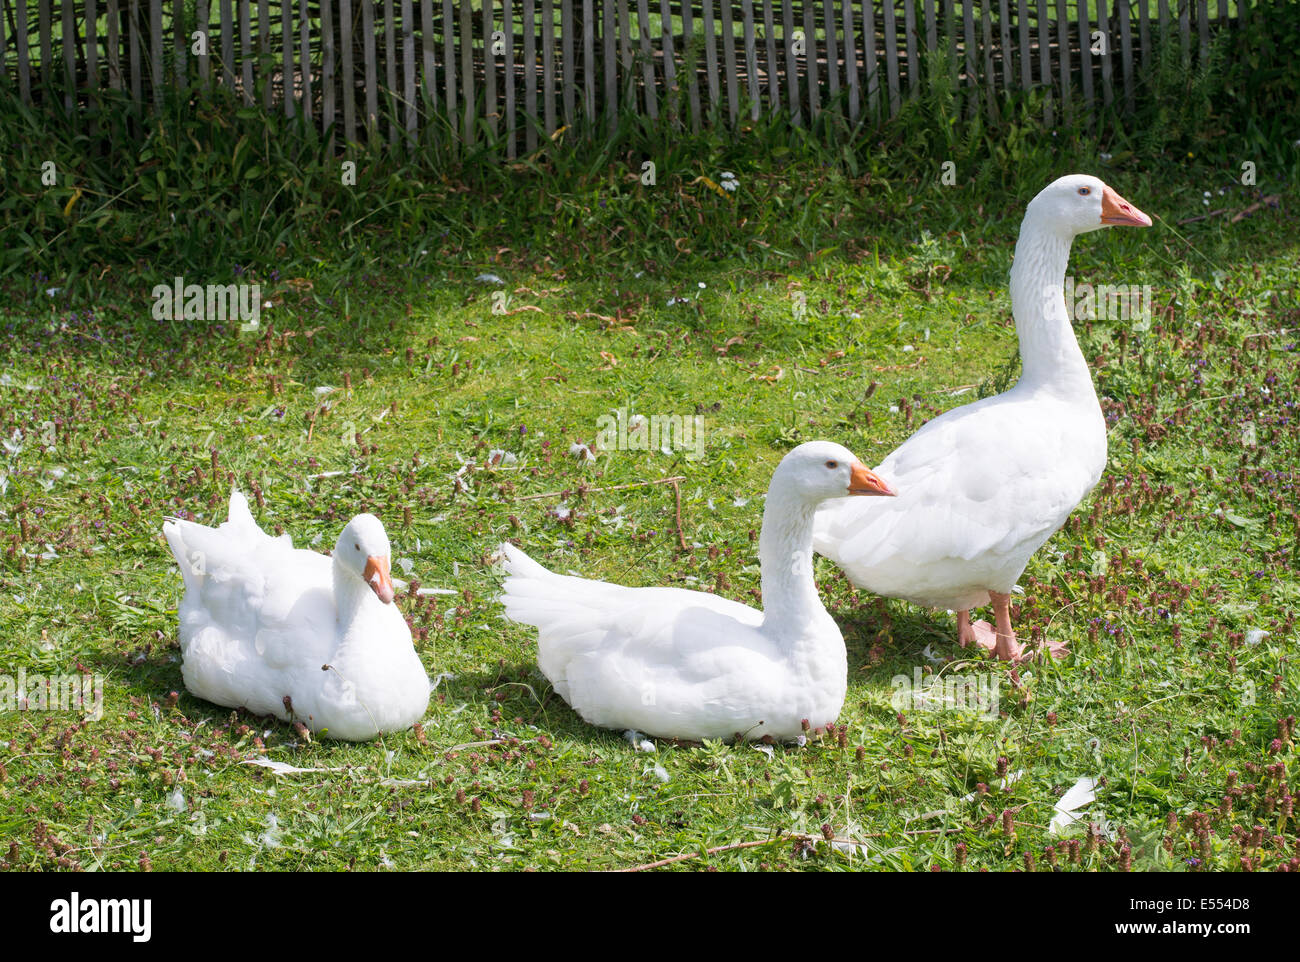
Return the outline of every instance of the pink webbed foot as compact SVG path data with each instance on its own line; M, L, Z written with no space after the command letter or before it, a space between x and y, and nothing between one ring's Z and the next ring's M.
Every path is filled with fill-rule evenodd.
M972 643L991 651L995 641L995 637L992 629L987 622L981 621L972 624L968 610L956 612L956 617L958 632L958 642L963 647L969 647Z
M1015 632L1010 628L1009 605L1009 596L990 592L998 624L997 628L983 620L972 622L968 611L957 611L958 641L964 647L974 644L1000 659L1015 664L1024 662L1044 652L1057 659L1063 658L1069 653L1065 642L1047 641L1038 647L1030 649L1018 642Z
M1050 640L1044 640L1036 650L1036 653L1046 653L1056 660L1064 659L1069 653L1067 642Z
M981 619L972 623L970 627L976 644L993 654L996 650L998 641L995 629L986 621Z
M993 655L1001 660L1007 661L1013 664L1018 664L1028 659L1030 655L1022 644L1017 641L1014 632L1002 636L993 631L995 638L994 644L990 649Z

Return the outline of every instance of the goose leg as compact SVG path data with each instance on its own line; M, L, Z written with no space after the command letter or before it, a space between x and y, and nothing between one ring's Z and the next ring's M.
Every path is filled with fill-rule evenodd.
M990 597L994 606L997 625L994 643L982 645L1002 659L1017 662L1030 658L1030 653L1016 641L1016 636L1011 627L1009 613L1009 594L998 594L990 591ZM1068 653L1067 642L1047 640L1043 646L1052 658L1063 659ZM976 632L982 626L987 629L987 623L979 622L975 627Z
M1016 636L1011 626L1009 612L1009 594L1002 594L990 591L990 597L994 607L996 624L996 642L992 652L1000 659L1015 662L1022 660L1024 656L1024 647L1016 641Z

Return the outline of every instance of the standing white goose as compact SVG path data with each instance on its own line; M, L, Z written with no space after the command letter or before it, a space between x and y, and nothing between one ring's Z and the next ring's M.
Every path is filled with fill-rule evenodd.
M878 465L877 472L900 489L899 498L885 502L838 501L825 504L816 516L814 547L839 565L856 585L877 594L956 611L960 643L976 642L1007 661L1025 656L1009 621L1009 594L1034 552L1058 529L1097 482L1106 462L1106 428L1087 365L1074 336L1062 289L1073 237L1111 225L1150 226L1152 220L1095 177L1073 174L1052 182L1029 203L1022 223L1011 274L1011 300L1019 341L1023 376L1005 393L954 409L926 424ZM969 610L992 600L997 628L970 620ZM1048 643L1055 655L1063 655L1063 645Z
M804 719L815 728L834 722L842 706L847 684L847 657L840 629L822 606L813 578L811 536L814 511L823 500L848 495L893 495L892 491L845 448L829 442L809 442L790 451L777 466L768 490L759 545L763 611L703 592L663 587L634 588L552 573L511 545L502 544L507 573L503 602L509 619L538 627L538 665L558 693L589 723L603 727L640 730L656 736L696 740L731 737L793 739L801 734Z
M369 513L355 516L340 534L331 558L312 551L294 549L288 534L274 539L257 527L242 493L231 492L228 520L216 529L172 517L162 526L187 589L179 608L183 679L190 692L213 703L298 722L327 737L355 741L410 727L427 709L430 686L404 618L393 603L389 541L380 520Z

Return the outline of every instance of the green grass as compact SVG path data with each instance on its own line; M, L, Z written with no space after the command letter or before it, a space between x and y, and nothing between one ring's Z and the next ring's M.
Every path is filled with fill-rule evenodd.
M6 380L0 386L0 467L0 664L9 672L90 670L107 678L103 720L56 712L0 714L0 811L11 869L620 868L736 843L782 839L674 864L687 868L1045 868L1053 857L1062 868L1275 869L1300 855L1287 795L1296 795L1296 565L1298 259L1295 183L1264 180L1284 200L1234 225L1224 216L1175 228L1175 221L1204 212L1201 189L1230 188L1233 168L1091 167L1158 220L1152 231L1108 231L1078 240L1070 269L1079 282L1153 284L1159 311L1149 333L1112 320L1076 325L1110 421L1110 464L1099 488L1029 565L1017 616L1021 631L1070 641L1069 660L1013 670L956 648L951 616L857 594L828 562L818 561L818 584L847 641L851 681L839 728L801 748L658 744L653 755L581 722L537 674L531 631L502 621L491 551L507 537L553 568L636 585L680 584L755 602L761 494L783 451L805 439L833 438L873 464L929 417L992 390L1016 370L1005 280L1021 206L1063 162L1038 156L1014 191L968 181L946 189L927 173L880 183L835 169L814 181L798 153L788 168L737 153L711 164L694 157L648 191L607 157L577 190L551 172L530 207L518 198L447 238L362 234L354 254L254 268L272 302L258 334L148 318L149 277L124 273L48 297L38 277L0 310ZM162 517L177 510L219 521L231 483L259 496L254 513L266 528L327 547L349 515L372 509L389 525L398 577L459 594L400 598L437 691L421 728L362 746L301 742L290 727L217 708L184 693L175 638L180 579L159 532ZM611 450L587 466L568 454L570 443L595 440L598 416L625 405L643 413L704 416L705 457ZM894 679L914 672L999 680L1001 715L895 708ZM1087 820L1106 819L1111 840L1076 833L1077 852L1047 832L1056 799L1081 776L1101 779ZM734 201L692 179L727 166L742 179ZM259 756L322 770L284 776L241 763ZM680 533L670 485L600 490L682 475ZM1213 203L1243 207L1256 195L1237 186ZM518 461L489 465L498 447Z

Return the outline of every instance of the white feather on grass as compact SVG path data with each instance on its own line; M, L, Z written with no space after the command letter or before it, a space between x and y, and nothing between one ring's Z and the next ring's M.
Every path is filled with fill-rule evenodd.
M1082 821L1082 816L1073 814L1077 810L1095 802L1095 790L1097 782L1095 778L1085 776L1080 778L1062 797L1054 806L1055 812L1048 828L1051 835L1061 835L1069 826Z
M270 769L277 774L292 774L316 772L337 772L348 770L342 767L324 768L304 768L265 758L259 757L243 760L241 764L253 765Z

